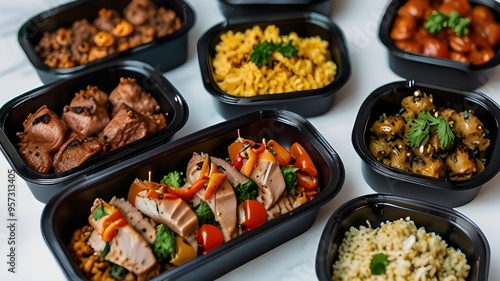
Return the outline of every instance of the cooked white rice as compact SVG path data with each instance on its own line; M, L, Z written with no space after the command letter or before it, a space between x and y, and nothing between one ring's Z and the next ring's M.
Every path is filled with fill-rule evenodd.
M374 230L367 221L368 226L352 227L346 232L343 242L339 248L339 258L333 265L333 275L332 280L348 280L352 281L359 280L441 280L449 281L465 280L469 274L470 268L465 256L461 251L448 247L447 242L434 232L426 232L424 227L417 228L412 220L408 217L393 222L387 221ZM373 255L380 253L386 254L389 262L386 267L386 273L382 275L371 275L370 264Z

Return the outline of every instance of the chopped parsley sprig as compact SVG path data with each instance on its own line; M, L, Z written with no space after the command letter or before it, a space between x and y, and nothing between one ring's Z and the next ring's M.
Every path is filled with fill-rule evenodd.
M432 132L436 132L440 143L441 147L445 149L451 146L454 142L455 136L450 126L446 120L441 116L435 117L428 111L424 110L419 113L418 117L411 122L409 131L407 132L406 136L408 140L410 147L417 147L424 144L428 141L429 137Z
M430 33L434 35L439 32L445 28L451 28L457 36L463 36L467 35L469 31L467 26L470 22L470 19L459 16L461 15L457 11L453 10L449 15L447 15L441 12L435 10L431 12L431 13L424 24L424 26Z
M373 255L371 260L370 263L370 268L372 275L381 275L385 274L386 270L386 267L389 263L387 255L383 254L384 253L380 253Z
M268 41L265 41L255 46L250 56L250 61L254 62L259 68L263 66L268 64L271 56L275 51L280 52L284 56L289 58L294 56L298 54L298 50L292 43L292 41L285 43L276 44Z

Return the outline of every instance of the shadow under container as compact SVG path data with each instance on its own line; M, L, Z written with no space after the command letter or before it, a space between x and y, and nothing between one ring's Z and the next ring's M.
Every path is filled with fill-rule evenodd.
M163 75L157 72L149 65L136 61L106 63L92 69L87 69L72 77L31 90L10 100L0 108L0 140L2 152L16 173L24 180L36 199L45 204L56 192L67 187L72 181L85 181L86 176L95 173L108 166L113 166L127 158L144 152L151 148L169 141L186 123L189 115L188 106L183 97ZM93 158L79 166L63 172L44 174L37 173L27 166L18 151L19 138L16 133L24 130L23 123L30 113L36 112L41 106L45 105L60 117L65 105L69 105L77 92L86 89L88 85L96 86L109 95L118 84L122 77L134 78L139 86L157 100L160 107L160 111L166 114L167 126L156 131L138 140L112 150Z
M155 148L138 157L132 158L87 177L86 181L71 185L48 202L41 217L41 226L44 239L69 280L86 280L82 272L69 253L67 247L73 232L88 223L89 209L96 196L108 201L114 196L126 198L130 186L135 178L147 179L150 172L154 181L158 181L169 171L184 171L193 152L205 152L212 156L223 157L227 154L227 148L238 136L238 129L241 136L248 139L273 139L285 147L289 147L294 142L299 142L310 155L318 170L320 191L314 199L301 206L225 243L204 255L199 256L190 261L161 274L151 280L213 280L301 234L307 231L314 223L320 207L334 198L343 186L345 174L343 164L339 156L314 127L304 118L291 112L274 110L256 112L211 126L192 134Z
M214 26L204 33L198 41L197 48L199 63L204 87L214 99L215 108L223 118L227 119L257 110L278 108L294 112L306 117L310 117L322 115L331 109L337 93L347 82L351 75L351 67L345 40L342 30L327 16L314 12L305 11L299 12L263 13L259 15L253 15L231 18ZM279 28L281 34L288 34L295 31L301 38L316 36L329 42L328 48L331 54L333 62L337 65L337 71L333 81L324 87L319 89L276 94L267 94L251 97L238 97L222 91L214 78L212 61L216 53L215 46L221 42L220 36L228 31L243 32L257 25L264 29L271 24Z
M388 59L388 64L393 72L405 79L409 79L441 85L450 88L464 90L474 90L485 84L490 78L494 70L500 62L500 48L497 48L495 56L489 61L480 65L474 65L453 60L427 56L422 54L412 53L403 50L395 46L394 42L390 37L390 32L397 15L399 9L408 1L404 0L392 0L389 4L382 18L379 28L379 39L387 49ZM495 1L481 0L467 0L472 5L480 4L489 7L493 12L497 22L500 22L500 3Z
M124 8L129 4L130 0L81 0L70 2L41 13L33 17L23 24L18 33L18 41L41 80L45 84L73 75L89 68L113 61L124 60L135 60L145 62L160 72L165 72L181 65L187 60L188 50L188 33L195 24L195 14L192 8L182 0L151 0L159 8L172 9L181 20L182 25L180 29L169 35L158 38L151 42L128 49L85 64L69 68L54 68L45 64L35 50L44 32L53 32L62 27L69 28L75 21L86 19L91 23L99 15L99 11L104 8L116 10L121 15Z
M246 1L238 0L218 0L219 7L222 13L226 18L243 16L251 14L262 14L263 11L270 12L295 11L311 11L324 14L329 17L332 9L333 0L244 0Z
M319 281L328 281L332 280L333 271L332 266L338 259L338 252L347 231L352 227L367 226L367 220L374 229L387 221L393 221L408 217L413 220L417 228L424 227L427 233L434 232L446 241L449 247L461 250L465 255L468 263L471 267L467 281L483 281L488 279L490 264L490 246L485 236L478 226L466 216L453 209L418 200L383 194L370 194L352 199L336 209L327 222L321 236L317 252L315 270Z
M496 102L486 95L476 91L459 91L429 84L412 81L398 81L381 86L370 94L361 105L354 123L352 134L352 143L355 150L362 160L361 166L364 179L374 191L424 200L450 207L456 207L467 204L475 198L483 185L494 177L500 169L500 138L499 134L500 114L500 109ZM378 161L370 152L369 145L371 133L370 128L377 119L384 114L388 116L397 114L402 108L401 102L403 98L413 95L416 90L432 95L436 107L444 106L455 109L458 113L469 109L482 121L484 126L489 131L490 143L486 153L487 157L484 170L471 178L459 181L453 181L449 179L438 179L415 174L387 166Z

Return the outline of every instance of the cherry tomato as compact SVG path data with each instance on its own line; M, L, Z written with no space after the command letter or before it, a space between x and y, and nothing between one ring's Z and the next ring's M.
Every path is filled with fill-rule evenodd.
M312 160L308 154L304 154L298 157L294 163L294 167L307 174L312 177L317 177L318 173L316 168Z
M297 177L297 182L299 186L303 187L306 191L310 191L315 190L315 189L318 185L318 178L316 177L312 177L305 173L301 172L298 172L296 173Z
M234 158L232 164L237 170L241 170L242 167L244 162L243 156L242 158L239 154L235 159Z
M197 240L198 244L203 248L203 255L223 244L224 240L223 235L220 229L213 225L209 224L203 224L198 231Z
M245 226L247 230L251 230L263 224L267 221L267 212L263 204L258 201L250 199L247 199L241 203L238 207L238 221L240 225Z

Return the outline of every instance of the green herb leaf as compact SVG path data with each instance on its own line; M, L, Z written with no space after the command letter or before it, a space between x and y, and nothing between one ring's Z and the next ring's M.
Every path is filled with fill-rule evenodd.
M388 256L382 253L380 253L373 255L373 256L370 263L370 268L372 275L381 275L385 274L386 270L386 266L387 266L389 262L387 257Z
M437 132L438 137L441 147L445 149L449 148L454 142L455 136L448 123L442 116L434 117L429 111L425 111L425 110L420 112L416 119L414 119L410 125L410 128L406 135L409 143L410 147L416 147L425 144L428 140L431 132Z
M103 204L100 204L94 211L92 214L92 218L97 221L101 218L109 214L105 208L104 208Z
M424 26L430 33L434 35L439 32L445 28L451 28L457 36L463 36L467 35L469 31L467 26L470 22L470 19L461 17L459 13L454 10L448 15L435 10L431 12L431 13L424 24Z
M250 56L250 61L255 63L259 68L263 66L268 64L271 56L276 50L281 53L286 57L291 57L297 55L298 49L293 45L291 41L287 43L276 44L268 41L265 41L255 46Z

